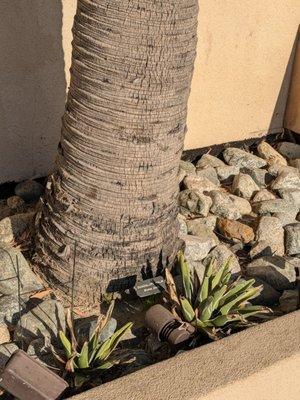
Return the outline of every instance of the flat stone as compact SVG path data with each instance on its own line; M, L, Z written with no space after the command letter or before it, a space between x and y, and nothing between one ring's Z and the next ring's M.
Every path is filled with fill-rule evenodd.
M187 189L187 190L180 191L178 200L180 206L185 208L187 209L192 213L197 215L206 216L208 215L212 202L211 198L198 191L192 190Z
M12 196L7 199L7 205L11 210L20 212L24 211L25 207L25 203L23 199L21 197L17 196Z
M253 259L260 258L266 256L271 256L273 255L273 251L272 250L269 242L265 240L261 240L261 241L255 243L251 249L249 253L250 258Z
M187 223L186 219L182 214L178 214L177 216L177 220L179 225L179 236L184 235L186 235L188 232Z
M238 240L244 243L248 243L254 240L254 233L253 229L249 226L238 221L235 221L224 218L218 218L217 225L218 229L222 235L226 237L234 240Z
M188 262L190 262L193 266L193 264L203 260L207 256L211 249L217 245L219 241L215 234L213 233L207 228L204 225L202 232L198 231L198 236L191 235L187 235L181 239L183 239L185 244L185 256Z
M249 175L241 173L239 173L239 174L235 176L233 181L232 188L233 193L244 198L248 199L252 198L253 195L260 190L260 188Z
M65 331L66 327L65 322L65 314L63 305L55 300L50 299L44 301L22 316L18 324L14 333L14 337L15 341L20 341L23 337L23 341L27 344L30 344L35 339L43 337L47 337L51 339L52 343L59 342L58 333L60 330Z
M258 278L265 281L269 284L276 290L280 291L292 289L294 288L296 279L296 275L294 265L284 258L279 256L265 256L254 260L245 267L247 275L251 277Z
M264 169L258 168L248 169L250 168L243 168L242 167L241 172L246 174L249 175L260 188L265 188L266 186L273 178L269 173L268 175L268 171Z
M280 197L289 202L294 204L295 206L299 208L300 206L300 189L280 189L278 190Z
M285 246L286 254L289 255L295 255L300 254L300 223L296 223L291 225L286 225L284 229L285 229Z
M214 249L210 251L209 255L204 259L203 264L206 266L210 263L212 259L214 259L217 266L219 268L226 262L230 259L231 260L230 267L233 274L237 274L241 273L241 270L237 256L225 245L223 244L218 244Z
M298 211L296 210L291 210L291 212L282 212L274 213L273 216L279 219L283 227L284 227L291 224L297 223L297 221L296 219Z
M208 191L207 192L214 190L218 190L218 186L211 182L208 178L198 175L194 174L190 174L184 178L183 182L186 188L192 190L196 190L200 192Z
M197 169L196 174L198 176L207 178L210 181L217 186L220 186L220 182L218 178L217 172L216 172L215 168L211 167L212 166L207 166L207 167L199 169Z
M270 247L272 254L276 255L283 256L285 251L284 246L284 230L281 222L277 217L264 216L260 218L256 233L256 241L258 242L263 241L267 243L267 247Z
M197 236L197 232L202 231L204 225L207 228L212 231L216 228L217 217L213 215L211 215L203 218L198 218L191 220L187 221L187 223L188 233Z
M223 156L227 164L237 166L241 168L243 168L243 167L252 169L253 168L259 168L263 167L267 165L267 162L263 159L252 154L251 153L241 149L237 148L230 147L226 149L225 149L223 153Z
M270 285L264 281L259 279L260 278L256 278L256 281L253 287L262 286L262 290L259 296L255 297L255 298L250 300L250 302L254 305L261 305L269 307L271 307L278 303L281 293L276 290Z
M18 240L19 237L27 230L33 230L35 216L35 212L31 212L27 213L24 213L12 215L5 218L0 221L0 242L6 243L8 244Z
M258 191L254 196L252 200L253 203L258 202L269 200L277 199L276 198L276 197L273 193L266 189L261 189L263 190Z
M287 313L292 312L297 310L299 306L299 292L296 288L295 290L285 290L279 300L280 306L281 311Z
M17 294L18 283L17 274L17 263L16 259L18 259L20 282L20 289L22 294L33 292L40 290L44 287L43 286L38 278L32 271L29 265L24 257L21 252L17 249L4 244L0 244L0 294L6 295Z
M278 144L277 147L278 152L286 158L289 159L293 159L300 158L300 145L294 143L288 142L282 142Z
M283 171L279 173L277 177L273 182L271 186L272 190L289 189L299 189L300 185L300 175L297 171L297 173L289 171Z
M204 168L208 166L215 167L213 168L222 167L226 165L223 161L216 157L212 155L208 154L204 154L198 162L197 161L196 167L197 169Z
M236 199L240 199L236 196L230 195L228 193L219 191L212 191L208 194L212 199L213 203L210 209L211 213L212 213L220 217L226 218L234 220L241 218L242 214L242 204ZM249 203L250 209L251 212L251 207Z
M21 197L24 201L29 202L34 202L38 200L43 193L44 191L44 187L39 183L33 180L27 180L16 185L15 190L15 195Z
M0 345L0 372L4 372L3 371L7 362L14 352L18 350L19 349L17 345L14 343L6 343Z
M261 157L267 161L268 165L281 165L286 166L287 162L285 158L279 153L269 144L267 142L263 141L257 146L257 150L260 156Z
M226 180L239 174L240 170L240 168L236 166L231 166L226 165L215 168L219 179L222 181Z
M288 212L295 208L293 204L283 199L275 199L273 200L268 200L256 202L253 202L252 205L253 211L259 214L263 214L281 212Z

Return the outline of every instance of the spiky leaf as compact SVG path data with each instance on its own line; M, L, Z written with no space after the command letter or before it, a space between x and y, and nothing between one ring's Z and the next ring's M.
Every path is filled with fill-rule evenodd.
M181 296L180 301L181 305L183 314L184 317L187 322L192 322L195 317L195 313L190 303L186 298L182 297Z
M72 347L71 343L64 333L63 331L59 331L59 334L60 340L63 346L65 352L68 359L72 357L73 353Z
M77 360L78 368L81 369L85 369L89 367L89 351L88 342L85 342L82 347L81 353L77 356Z
M180 252L179 255L179 260L181 272L182 282L183 284L184 294L188 301L191 303L192 293L192 289L191 272L189 267L185 260L184 256L182 252Z

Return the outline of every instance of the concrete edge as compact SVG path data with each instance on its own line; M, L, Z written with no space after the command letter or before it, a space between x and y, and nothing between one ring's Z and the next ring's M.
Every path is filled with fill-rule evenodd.
M229 337L182 354L162 362L153 365L73 397L72 400L154 400L163 400L167 399L178 400L198 399L221 387L240 380L260 371L280 361L300 353L300 310L248 329Z

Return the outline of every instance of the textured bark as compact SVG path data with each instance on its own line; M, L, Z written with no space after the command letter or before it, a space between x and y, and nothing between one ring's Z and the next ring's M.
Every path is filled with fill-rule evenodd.
M176 251L177 226L176 222L178 186L177 175L186 127L187 105L195 56L198 0L79 0L73 31L74 38L70 88L62 126L62 135L54 174L50 177L44 198L37 239L37 249L39 270L48 282L66 294L70 295L74 242L77 241L75 281L75 302L90 304L97 302L101 293L121 282L119 278L152 274L167 261L174 259Z

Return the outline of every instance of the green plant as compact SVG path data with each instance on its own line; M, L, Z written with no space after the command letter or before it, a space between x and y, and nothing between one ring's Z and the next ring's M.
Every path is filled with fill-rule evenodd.
M201 282L196 270L192 270L187 263L185 259L184 255L181 251L178 256L180 271L181 282L176 285L173 277L170 271L166 268L166 275L168 299L171 306L171 310L176 317L181 320L190 323L196 328L199 333L203 333L215 340L222 337L232 329L252 324L247 318L264 313L269 313L271 309L261 306L253 306L249 301L260 294L262 286L254 287L255 279L245 280L233 280L230 268L230 259L217 270L213 259L205 270L204 276Z
M67 318L67 325L69 332L69 337L66 336L63 331L59 331L59 337L65 355L61 355L59 351L53 349L54 354L58 360L63 364L67 374L71 379L74 386L78 388L105 370L109 369L115 365L126 362L130 362L133 360L128 358L126 354L116 351L116 347L124 335L132 326L131 321L111 335L108 339L103 342L99 341L100 333L104 329L110 318L114 307L114 301L112 301L106 315L100 315L95 329L89 340L82 343L76 338L71 312L68 309Z

